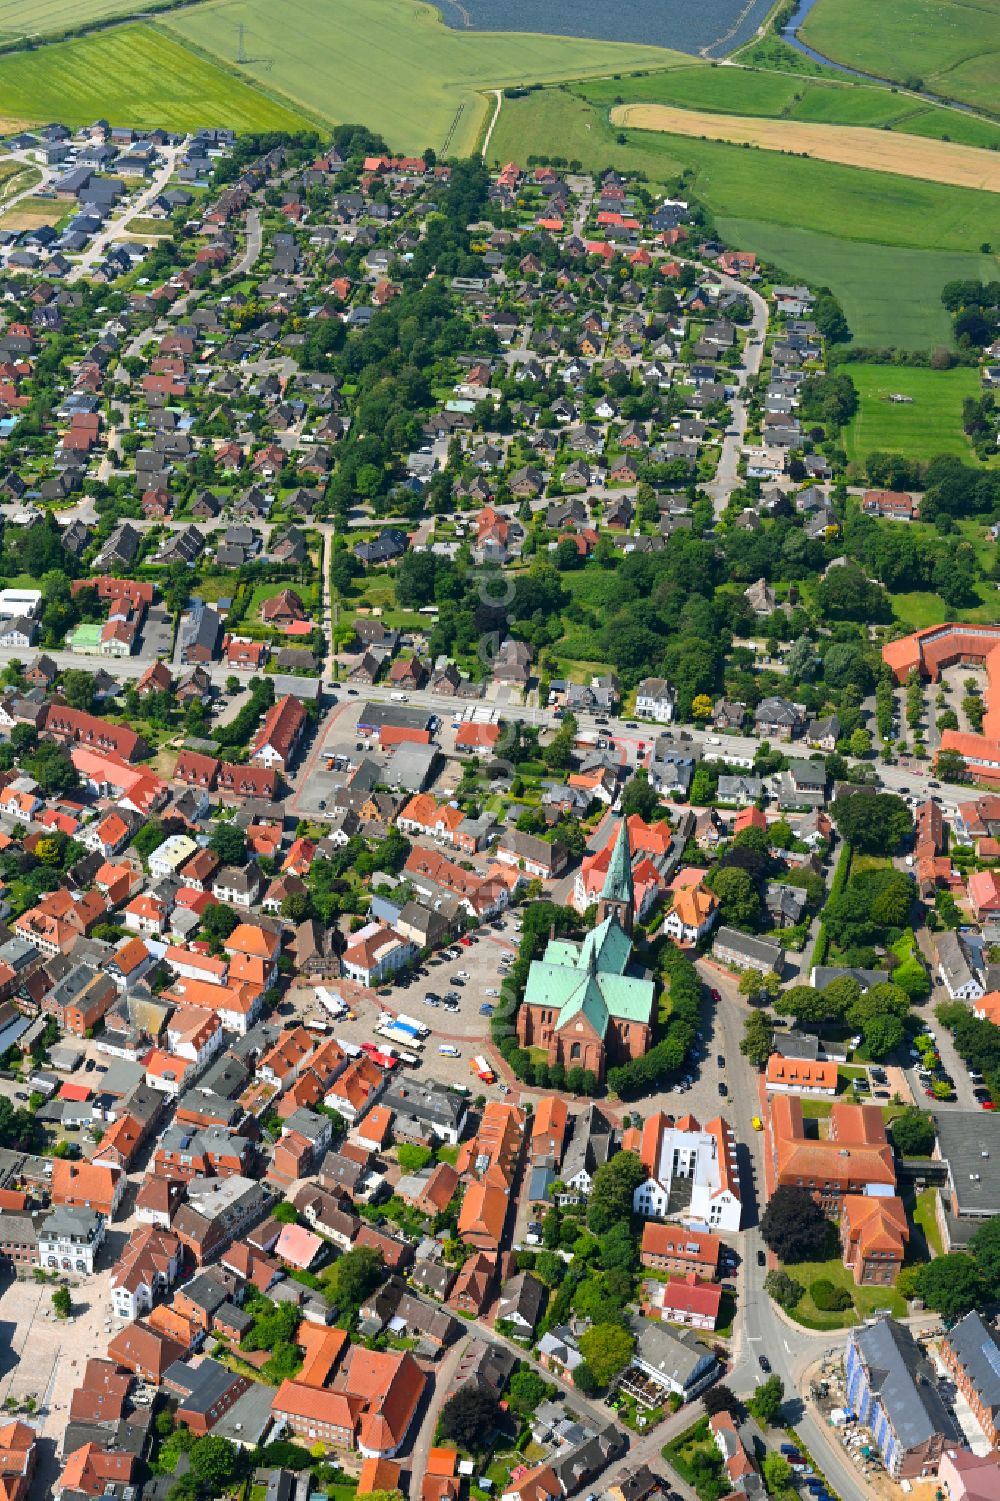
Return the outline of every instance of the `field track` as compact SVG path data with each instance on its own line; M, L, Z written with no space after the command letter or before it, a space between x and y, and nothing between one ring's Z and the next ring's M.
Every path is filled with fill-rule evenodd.
M610 115L612 125L756 146L768 150L798 154L825 161L1000 194L1000 153L930 138L909 136L874 128L725 115L656 104L615 105Z

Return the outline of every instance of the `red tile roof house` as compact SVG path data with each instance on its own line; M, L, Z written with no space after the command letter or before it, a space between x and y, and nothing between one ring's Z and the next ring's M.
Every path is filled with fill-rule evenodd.
M379 923L372 923L357 932L342 957L342 967L346 976L369 988L382 983L383 979L403 968L417 958L418 951L415 945L387 926Z
M110 1360L159 1387L167 1369L187 1352L179 1342L158 1333L141 1321L136 1321L124 1327L110 1342L106 1351Z
M482 1315L497 1295L503 1276L496 1255L480 1250L466 1260L460 1270L448 1300L448 1306L460 1312L476 1317Z
M279 777L277 767L258 765L252 766L223 763L218 771L218 790L236 798L244 797L274 801L278 795Z
M177 759L173 775L175 780L180 781L190 786L199 786L210 792L214 787L222 763L216 758L183 749Z
M969 876L967 884L967 893L977 920L993 919L1000 915L1000 876L995 870L975 871Z
M722 1244L718 1237L710 1233L691 1230L667 1223L646 1221L643 1227L640 1258L643 1266L682 1275L693 1272L703 1279L717 1278Z
M309 1271L325 1258L327 1244L321 1236L297 1224L285 1224L274 1249L274 1254L278 1260L295 1270Z
M86 1495L96 1497L114 1493L121 1487L132 1490L130 1485L136 1465L136 1456L131 1453L112 1453L91 1441L66 1456L63 1469L56 1483L55 1494Z
M390 1458L402 1449L428 1380L410 1353L372 1351L356 1345L350 1348L331 1388L315 1389L294 1381L285 1381L272 1401L272 1415L284 1420L292 1434L306 1440L322 1440L343 1448L357 1449L365 1458Z
M127 1174L114 1163L75 1162L56 1158L52 1163L51 1198L53 1204L92 1208L111 1220L120 1204L127 1184Z
M148 754L148 747L142 737L128 727L111 724L100 718L60 703L51 703L45 718L44 729L47 734L73 743L115 753L126 762L136 761Z
M285 588L271 598L264 601L260 611L262 622L279 627L307 619L307 612L301 598L295 590Z
M300 1026L282 1033L272 1048L261 1059L258 1068L258 1077L277 1086L281 1090L287 1088L300 1073L314 1052L314 1041L306 1029Z
M889 519L918 520L920 515L920 505L909 494L884 490L870 490L865 492L862 498L862 510L866 513Z
M251 760L255 765L268 769L288 770L293 760L306 725L306 715L302 703L291 695L287 695L272 706L254 740Z
M700 1282L694 1271L680 1277L671 1277L665 1283L651 1282L644 1285L643 1302L649 1293L649 1308L658 1313L661 1320L703 1330L713 1331L718 1321L722 1295L721 1285Z

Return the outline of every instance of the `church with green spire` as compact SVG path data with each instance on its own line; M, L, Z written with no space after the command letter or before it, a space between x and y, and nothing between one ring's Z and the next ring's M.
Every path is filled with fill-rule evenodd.
M590 1070L602 1081L607 1069L647 1053L651 1045L655 990L653 980L632 961L632 928L634 905L631 852L627 824L622 818L598 905L596 924L581 943L551 937L542 958L531 963L525 994L516 1020L520 1046L545 1049L548 1064Z

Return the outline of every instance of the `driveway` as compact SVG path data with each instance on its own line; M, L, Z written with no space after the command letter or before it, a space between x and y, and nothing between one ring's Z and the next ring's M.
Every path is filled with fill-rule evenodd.
M433 1369L434 1389L426 1408L422 1422L413 1445L410 1461L410 1473L409 1496L420 1497L429 1454L442 1407L447 1396L467 1343L467 1338L463 1336L449 1349L438 1366Z

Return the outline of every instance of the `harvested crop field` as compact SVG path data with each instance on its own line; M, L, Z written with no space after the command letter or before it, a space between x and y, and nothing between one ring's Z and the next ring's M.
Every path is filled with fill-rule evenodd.
M622 104L611 109L610 119L613 125L755 146L767 150L807 156L814 159L963 187L1000 193L1000 154L982 149L923 137L908 137L873 128L735 116L689 110L665 104Z

